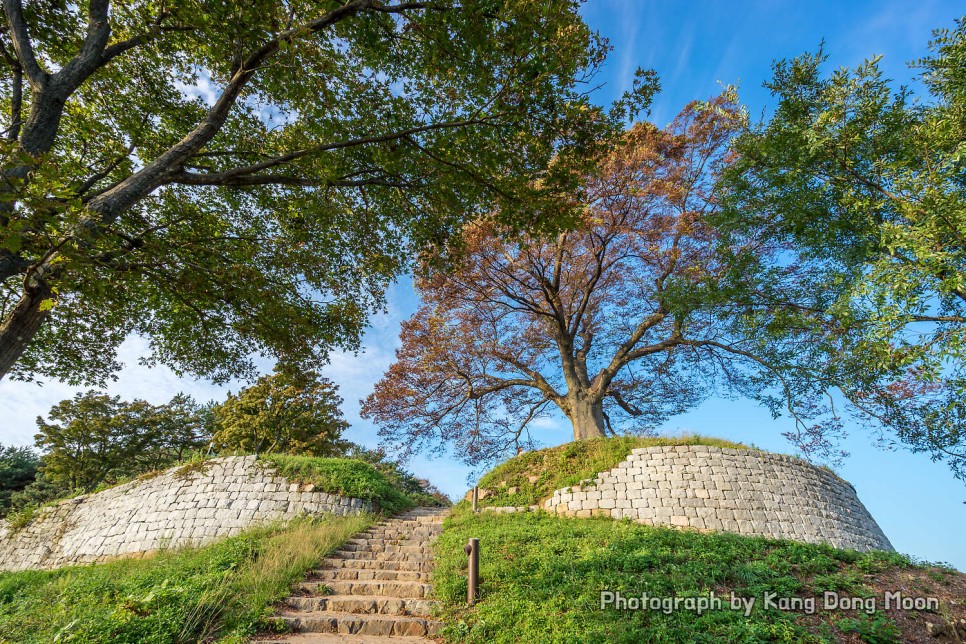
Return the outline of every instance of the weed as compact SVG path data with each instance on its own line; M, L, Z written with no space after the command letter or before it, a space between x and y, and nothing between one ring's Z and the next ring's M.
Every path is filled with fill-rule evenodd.
M845 633L856 633L862 641L871 644L898 644L901 640L901 633L897 626L883 614L870 615L860 614L858 616L840 619L835 622L836 626Z

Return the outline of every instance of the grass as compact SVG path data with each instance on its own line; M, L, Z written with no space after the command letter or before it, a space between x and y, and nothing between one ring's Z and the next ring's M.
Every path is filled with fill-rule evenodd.
M480 479L478 486L487 490L487 496L479 501L481 506L515 506L534 505L551 496L555 490L575 485L586 479L591 479L599 473L613 468L626 458L634 448L682 445L701 445L731 448L752 449L745 445L721 439L690 435L666 438L623 437L594 439L574 442L557 447L527 452L511 459L498 466ZM512 494L509 488L517 488Z
M278 474L290 481L305 484L312 484L319 491L362 499L376 504L381 512L388 514L394 514L418 505L418 501L396 488L387 477L371 465L360 460L339 458L325 458L285 455L266 455L260 461L275 469Z
M906 557L894 553L842 551L830 547L719 533L704 533L638 525L625 520L560 518L543 512L502 515L470 512L459 503L436 544L435 590L441 601L447 641L483 643L514 642L834 642L856 637L867 642L905 642L890 613L818 613L792 612L763 606L765 592L804 598L813 596L821 610L820 589L838 587L861 595L883 590L872 585L875 575L927 576ZM727 600L730 592L758 599L749 616L728 608L703 612L600 609L600 591L619 591L626 597L708 597L711 591ZM481 595L475 609L466 608L466 557L461 548L471 536L481 539ZM934 622L939 617L934 614L922 617ZM925 633L923 622L915 627ZM949 591L955 598L958 586Z
M122 559L107 563L45 571L0 573L0 643L97 642L152 644L209 641L239 644L268 624L272 604L286 595L294 582L301 579L324 557L351 536L374 523L371 515L296 520L285 526L262 527L205 547L164 551L142 560Z
M38 506L28 505L11 511L5 517L8 524L11 535L18 532L31 523L39 508Z

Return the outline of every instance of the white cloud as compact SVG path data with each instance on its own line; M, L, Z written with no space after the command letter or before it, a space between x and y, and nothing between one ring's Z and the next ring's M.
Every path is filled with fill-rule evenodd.
M138 360L149 353L148 342L144 337L131 336L119 347L119 359L125 366L119 374L117 382L111 382L105 390L109 395L117 395L126 400L138 398L154 404L163 404L179 392L185 392L202 402L212 399L222 399L229 389L238 390L243 383L236 381L221 386L199 379L178 377L173 371L165 367L150 368L139 364ZM35 419L39 416L46 416L52 406L89 388L83 387L72 387L58 381L48 381L43 384L2 380L0 384L0 412L3 416L3 423L0 429L0 444L31 445L36 431Z
M363 350L358 353L334 352L329 363L320 372L340 386L340 395L344 398L343 413L351 425L346 437L369 447L376 447L379 443L375 426L359 417L359 399L366 397L394 359L394 352L399 343L399 325L415 311L416 299L410 278L403 278L387 292L387 313L375 316L363 342ZM237 391L245 384L238 380L219 386L205 380L180 377L167 367L144 367L137 360L149 353L148 340L132 335L119 348L119 359L125 366L118 374L118 380L109 384L105 391L126 400L139 398L155 404L163 403L179 392L188 393L201 402L224 399L228 391ZM32 445L36 431L36 417L47 415L52 406L87 388L72 387L56 381L39 384L2 380L0 387L0 443L7 445ZM407 466L417 476L428 479L452 496L460 496L466 490L466 478L470 470L452 458L428 459L418 456ZM258 365L262 373L270 372L272 363L263 359Z

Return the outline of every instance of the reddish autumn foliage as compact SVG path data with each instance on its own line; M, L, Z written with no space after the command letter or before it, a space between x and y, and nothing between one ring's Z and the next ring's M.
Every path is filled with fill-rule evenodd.
M727 307L728 282L734 269L720 261L722 240L708 221L717 208L716 179L730 160L727 143L744 120L738 107L727 94L708 103L691 103L664 131L645 123L635 125L599 163L597 173L584 179L580 197L583 207L578 226L551 239L529 237L509 239L489 220L480 220L464 230L465 257L458 269L447 274L437 272L416 282L423 303L404 325L396 360L364 404L363 415L376 421L386 442L406 451L437 448L451 442L468 462L482 462L532 444L527 427L536 419L558 410L572 421L575 439L630 432L642 433L703 399L716 375L731 359L747 359L720 316Z

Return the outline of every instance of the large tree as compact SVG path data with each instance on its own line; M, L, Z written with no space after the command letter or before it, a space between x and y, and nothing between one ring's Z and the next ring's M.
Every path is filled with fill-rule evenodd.
M947 460L960 477L966 478L966 268L966 22L959 20L954 29L937 31L931 45L932 55L916 63L929 96L920 101L882 75L877 57L856 68L823 73L824 54L805 55L775 64L774 77L767 85L778 100L774 115L735 139L736 161L728 172L728 206L722 221L739 236L749 235L783 246L782 262L773 265L757 296L784 320L770 328L786 337L810 335L824 349L819 355L803 353L796 361L821 365L822 377L845 395L839 406L850 410L890 441ZM831 419L840 415L833 404L813 408ZM791 402L793 407L814 405L805 396ZM812 290L795 288L805 280L822 288Z
M155 406L141 400L129 402L94 391L89 391L57 404L50 411L47 418L37 417L38 433L35 437L36 444L43 452L41 471L46 480L72 491L80 490L89 491L102 484L162 468L176 462L180 462L194 450L198 450L210 439L198 413L198 407L190 397L180 394L164 405Z
M381 304L384 288L415 251L441 242L484 203L513 203L529 190L553 151L578 150L607 119L587 107L582 80L602 58L604 46L579 19L576 0L318 0L233 2L196 0L59 2L4 0L0 42L0 105L7 116L0 143L0 377L52 376L71 382L102 382L116 367L116 346L132 332L150 338L151 353L144 359L217 380L252 372L251 354L259 352L310 365L325 357L328 348L356 346L367 313Z
M340 455L351 445L341 437L348 425L339 409L343 399L337 394L338 386L314 372L296 372L278 369L274 374L264 376L235 395L230 392L225 402L214 407L213 414L216 431L212 442L218 450L251 453L283 453L328 456Z
M729 140L744 124L744 115L728 93L708 103L691 103L664 131L644 122L633 127L581 183L582 213L575 228L549 239L538 235L509 240L497 224L483 218L467 229L464 261L454 273L433 272L416 282L422 305L404 325L396 360L364 404L363 414L379 424L381 436L402 450L432 449L449 442L470 462L482 462L530 444L529 423L555 409L571 420L575 439L646 430L704 398L720 375L746 385L767 365L757 357L755 340L733 333L734 296L745 254L766 252L754 246L723 248L717 231L708 222L718 209L718 177L730 161Z

